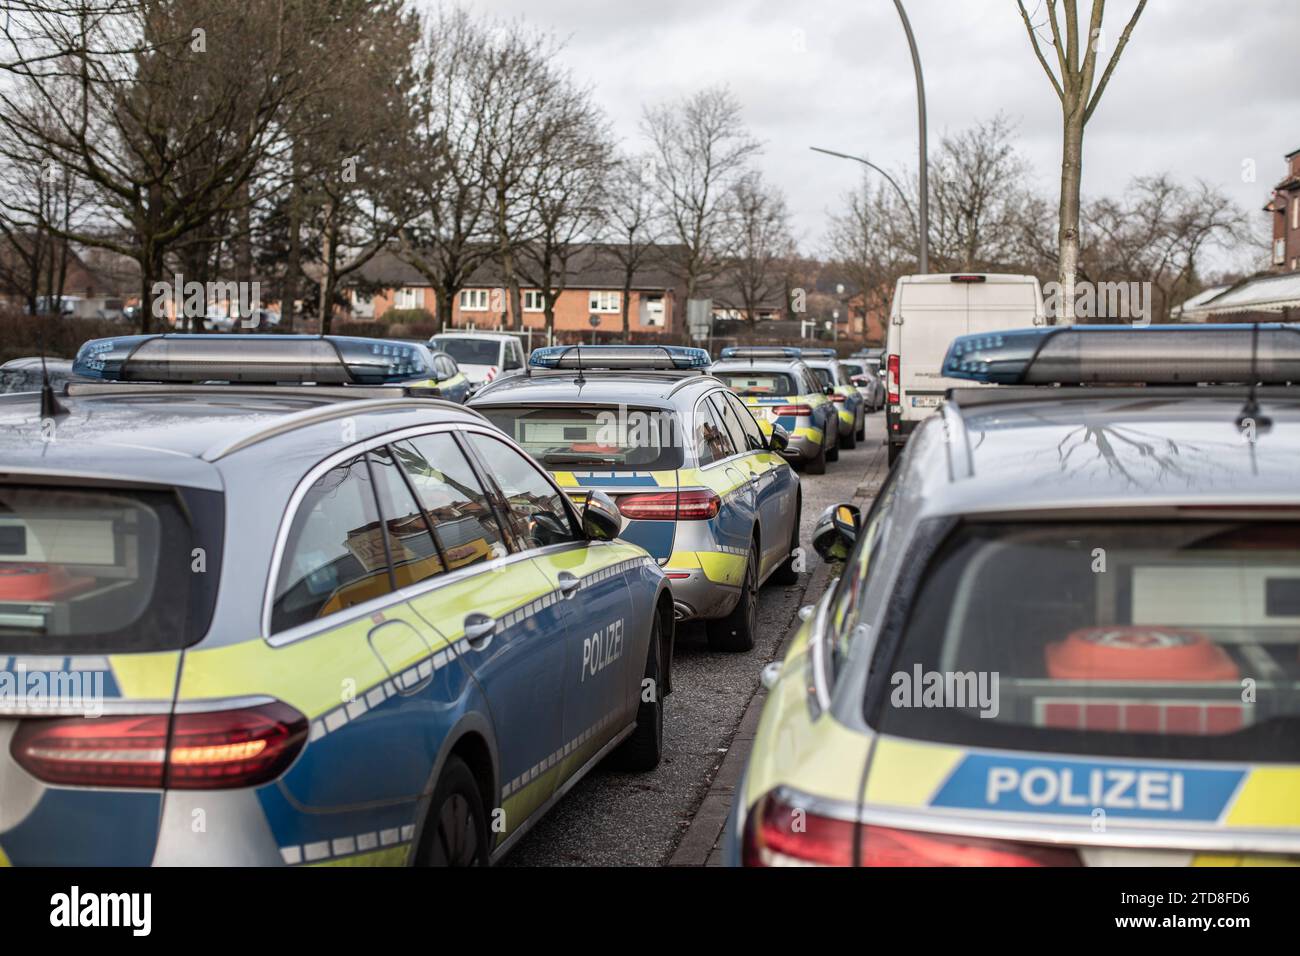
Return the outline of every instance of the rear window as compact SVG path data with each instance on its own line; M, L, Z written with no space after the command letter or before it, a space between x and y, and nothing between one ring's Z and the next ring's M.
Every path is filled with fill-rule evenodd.
M771 372L734 372L720 371L713 374L739 395L747 397L755 397L772 396L779 397L801 394L794 378L788 374Z
M961 527L948 539L922 576L899 642L883 641L877 653L893 656L877 673L871 718L887 733L966 745L1151 758L1295 761L1300 752L1300 524L1184 521L1099 524L979 524Z
M222 501L216 493L111 490L0 485L0 650L21 654L66 654L164 650L184 647L202 637L210 620L219 572Z
M821 387L832 386L835 384L833 374L829 369L818 367L812 367L811 370L818 383Z
M497 366L500 356L500 343L494 340L486 339L446 338L435 337L433 343L435 347L447 353L459 364Z
M512 438L548 469L580 469L623 471L677 470L683 465L682 436L676 414L669 410L620 407L568 407L560 408L490 406L478 408L495 426Z

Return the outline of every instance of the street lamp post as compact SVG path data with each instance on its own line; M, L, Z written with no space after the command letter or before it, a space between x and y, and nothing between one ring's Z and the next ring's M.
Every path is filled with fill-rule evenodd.
M912 29L901 0L893 0L902 21L912 56L917 90L919 138L919 207L921 227L919 249L919 269L922 274L928 273L928 159L926 130L927 126L924 86L921 63Z

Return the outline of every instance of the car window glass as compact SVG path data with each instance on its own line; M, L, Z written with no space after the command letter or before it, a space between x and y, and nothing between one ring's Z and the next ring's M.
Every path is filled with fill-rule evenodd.
M748 449L748 440L742 425L735 412L725 400L722 392L716 392L708 397L713 404L714 409L728 436L733 449L741 451Z
M758 451L766 450L767 446L764 434L752 414L740 399L731 393L723 393L723 399L732 407L745 435L746 441L749 449Z
M522 367L516 347L511 343L507 343L505 347L505 353L502 365L503 370L512 370Z
M696 454L699 464L705 465L733 454L731 443L708 400L704 399L697 403L695 411L695 423L694 442Z
M383 521L387 530L389 550L397 587L404 587L430 578L444 570L441 558L432 538L423 511L414 498L391 451L385 447L371 452L371 465Z
M432 524L440 556L451 571L506 554L499 525L485 493L456 441L449 433L439 433L396 442L391 447L396 460L401 464Z
M372 483L364 456L359 456L326 472L308 491L294 517L278 575L272 607L272 630L278 632L391 592L391 582Z
M580 539L563 500L563 496L526 457L503 442L477 433L468 435L470 442L483 459L487 469L504 495L508 521L516 538L526 550Z

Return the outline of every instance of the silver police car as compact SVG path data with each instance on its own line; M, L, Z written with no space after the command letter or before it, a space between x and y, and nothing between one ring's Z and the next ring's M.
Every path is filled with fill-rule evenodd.
M820 553L847 563L766 680L771 687L728 832L730 861L750 865L977 866L1258 864L1300 862L1300 391L1300 329L1294 326L1080 327L1030 329L958 338L948 352L943 374L1007 387L953 389L938 414L920 425L866 516L843 504L825 514L814 539Z
M610 494L623 517L621 539L637 544L654 557L670 581L678 620L704 620L712 648L744 652L754 645L757 589L767 581L795 584L801 493L800 481L782 457L788 437L779 425L766 436L744 403L718 379L706 374L710 356L702 349L652 346L560 346L534 350L526 374L499 378L480 389L469 403L547 467L558 484L580 501L594 489Z

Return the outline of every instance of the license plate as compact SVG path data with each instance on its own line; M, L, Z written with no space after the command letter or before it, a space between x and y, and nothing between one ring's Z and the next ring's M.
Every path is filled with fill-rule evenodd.
M911 396L911 403L912 407L921 408L929 408L938 407L940 400L940 396Z

